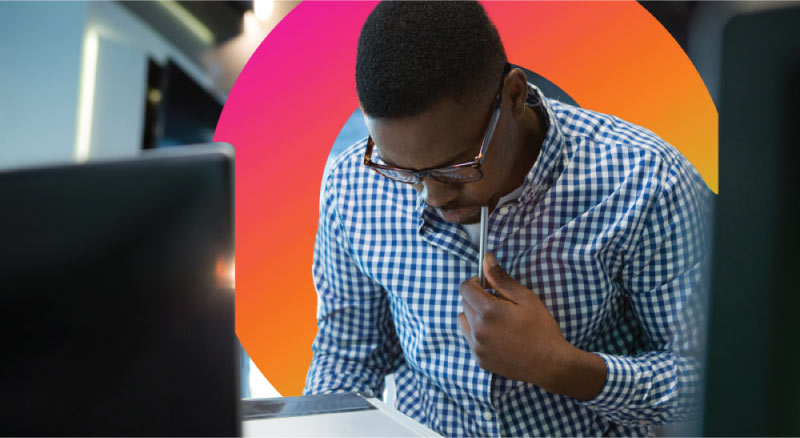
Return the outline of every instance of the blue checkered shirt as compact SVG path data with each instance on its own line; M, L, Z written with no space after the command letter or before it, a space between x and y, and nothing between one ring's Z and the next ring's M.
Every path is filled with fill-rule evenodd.
M445 222L407 185L386 179L362 165L366 141L355 144L333 160L324 177L312 272L318 295L318 329L304 393L359 391L381 394L385 375L394 373L397 386L397 409L446 436L652 435L651 426L680 421L696 410L700 371L698 330L702 324L702 298L698 286L706 262L705 229L711 193L694 167L678 151L651 132L621 119L546 99L531 84L528 105L541 105L549 125L540 155L526 177L521 197L490 213L488 248L513 278L538 294L571 344L600 356L607 366L607 379L600 393L589 402L547 392L533 384L511 380L480 368L456 322L462 308L458 284L477 274L479 254L460 225Z

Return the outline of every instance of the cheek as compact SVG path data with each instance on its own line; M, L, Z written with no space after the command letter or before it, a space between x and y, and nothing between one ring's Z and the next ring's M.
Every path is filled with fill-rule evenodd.
M508 145L512 145L515 139L507 135L500 139L495 146L499 146L494 151L495 153L486 158L485 162L488 172L489 168L494 176L507 174L512 168L515 157L514 154L509 152L510 147L502 147Z
M478 183L468 184L462 187L459 197L462 203L470 205L484 205L493 197L493 192L494 182L485 175L483 179Z
M498 147L492 155L487 156L484 162L484 177L487 181L487 184L492 186L495 191L501 190L514 170L515 160L519 159L514 154L509 152L505 149ZM510 140L503 139L505 142Z

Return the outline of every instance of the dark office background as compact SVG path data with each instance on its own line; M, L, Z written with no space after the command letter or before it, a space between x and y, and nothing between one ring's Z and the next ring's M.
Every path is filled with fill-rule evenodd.
M0 73L0 168L82 159L132 155L143 149L210 140L225 99L242 67L264 35L298 2L276 2L273 15L258 22L252 15L250 1L200 2L174 2L194 16L212 35L211 41L189 28L156 2L0 2L0 58L5 61ZM723 58L725 26L733 17L792 6L797 2L758 2L643 1L639 2L668 30L694 63L720 113L721 128L732 127L720 135L720 190L742 190L744 198L763 201L761 193L773 193L768 207L742 209L742 201L722 205L730 215L759 215L768 209L776 220L757 224L757 228L731 228L750 235L755 251L767 250L780 259L782 272L794 272L787 243L765 249L756 245L760 240L774 242L776 234L759 234L771 230L790 230L794 225L794 212L781 209L793 196L794 179L788 176L796 157L788 152L796 137L788 134L795 119L786 119L796 101L773 101L781 96L796 96L799 67L792 53L782 53L783 70L748 70L754 62L767 62L768 42L776 47L789 47L797 31L771 39L769 20L748 39L739 40L741 51L728 47L729 57ZM751 365L763 385L749 385L753 400L761 400L761 420L783 425L783 429L759 429L765 434L790 430L799 433L797 422L792 426L786 419L791 412L800 413L796 395L797 356L780 354L787 349L800 350L787 337L798 330L787 322L797 302L784 301L776 291L761 309L763 314L778 319L773 323L739 320L736 315L746 303L758 303L756 295L747 295L754 289L747 289L723 305L726 320L711 319L718 332L738 333L727 343L727 353L712 349L712 359L729 360L742 348L757 348L762 341L769 358ZM92 140L84 157L75 148L77 136L75 122L79 117L81 54L84 32L89 28L97 30L99 58L110 61L98 64ZM754 151L769 150L774 144L784 148L767 157L769 164L759 176L739 185L727 185L738 177ZM331 149L332 157L367 133L357 110L344 126ZM753 410L733 409L715 413L714 422L736 424L736 420L746 422ZM749 127L765 126L782 113L781 135L769 140ZM698 424L685 424L659 429L662 435L695 435L703 433ZM748 108L737 121L723 114L724 108ZM788 334L783 338L761 341L747 325L768 339L778 329ZM738 100L723 101L745 83L752 94L740 93ZM791 13L775 12L783 21L794 20L800 25L796 7ZM761 94L759 87L776 83L790 85ZM755 268L745 259L736 261L740 273ZM737 139L737 152L726 151L726 140ZM778 284L791 292L791 278L784 276ZM745 76L726 79L725 71L742 71ZM742 428L722 434L748 434L750 429ZM250 394L250 383L245 380L242 395ZM248 361L244 360L242 376L249 376ZM713 369L725 374L725 366L717 362ZM780 179L781 192L769 192ZM732 246L726 252L736 254L740 247ZM770 109L756 118L758 108ZM763 254L751 254L769 264ZM728 370L731 376L739 372L733 367ZM772 81L771 76L780 75L780 81ZM732 407L738 399L729 396ZM786 374L796 377L780 380Z

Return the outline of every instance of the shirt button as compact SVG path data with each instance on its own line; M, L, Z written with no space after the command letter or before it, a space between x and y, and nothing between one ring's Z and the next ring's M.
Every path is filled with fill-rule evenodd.
M483 415L484 420L489 421L491 421L493 418L494 417L492 413L488 411L484 411L482 417Z
M501 215L505 215L508 214L509 210L507 207L501 207L500 210L499 209Z

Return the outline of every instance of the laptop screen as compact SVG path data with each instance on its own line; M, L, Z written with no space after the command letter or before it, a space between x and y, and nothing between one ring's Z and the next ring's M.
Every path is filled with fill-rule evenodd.
M238 365L234 329L233 284L227 276L233 261L233 179L232 148L223 144L146 154L142 158L2 172L0 176L0 327L4 339L0 378L0 430L10 435L239 435L240 429L237 407L239 396Z

